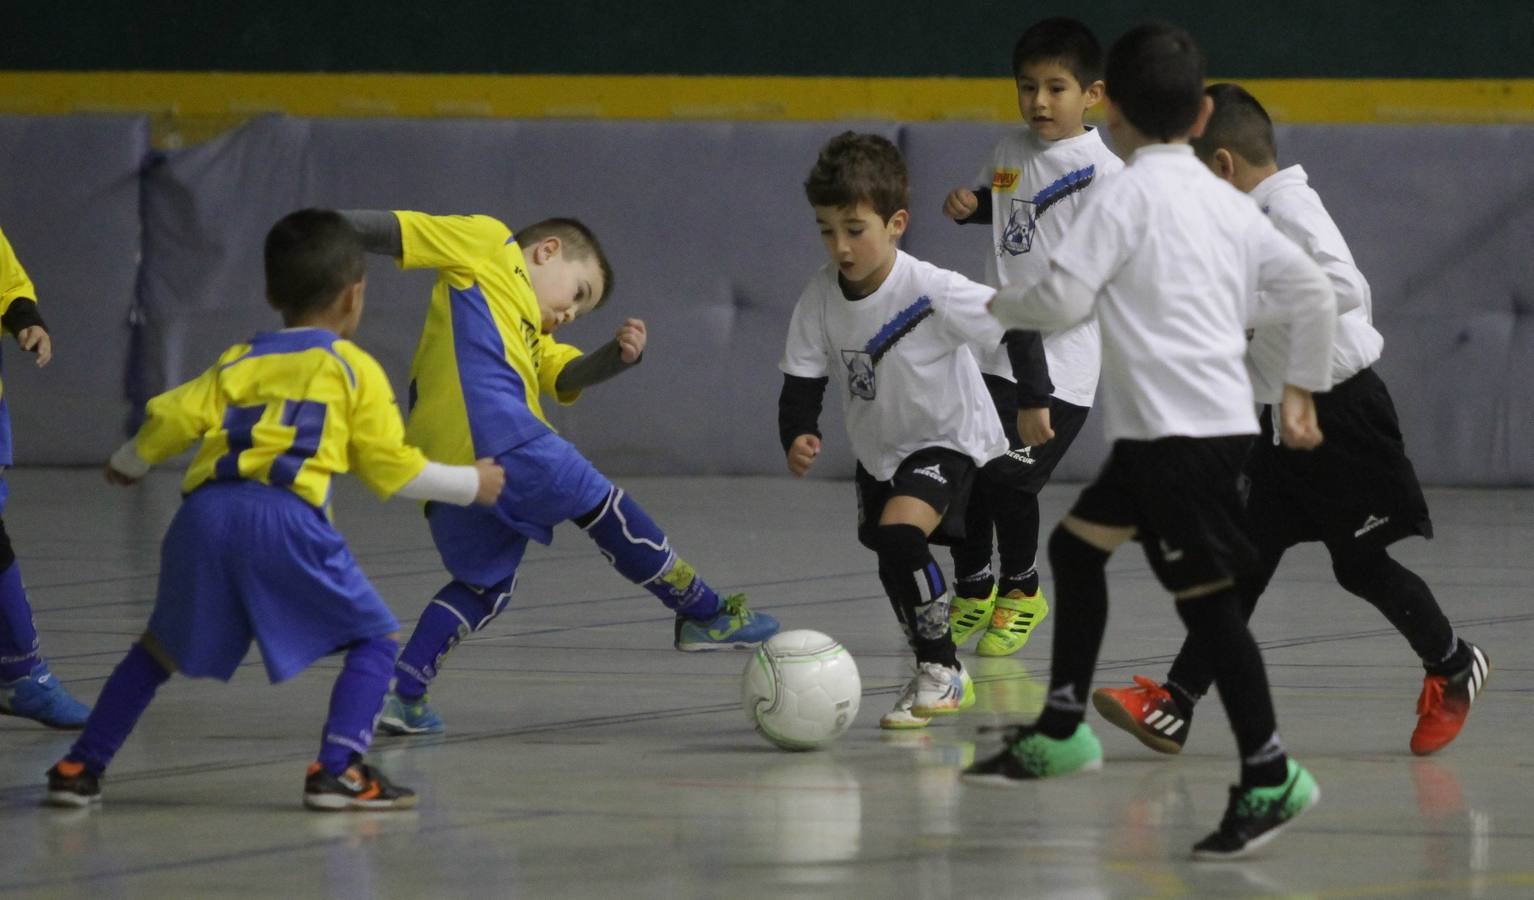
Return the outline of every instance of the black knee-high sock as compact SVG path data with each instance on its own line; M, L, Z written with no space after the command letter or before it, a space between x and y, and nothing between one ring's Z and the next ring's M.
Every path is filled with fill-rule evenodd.
M1039 584L1036 562L1039 540L1040 516L1037 495L1013 490L1008 492L1005 501L1000 503L996 517L996 529L1000 566L998 589L1002 596L1016 589L1030 595L1038 592Z
M1364 549L1328 545L1339 585L1375 606L1406 639L1430 674L1450 674L1464 668L1470 661L1470 649L1457 639L1453 629L1427 585L1421 578L1392 558L1382 549Z
M1186 648L1201 657L1212 672L1237 741L1241 762L1241 782L1243 787L1276 785L1282 783L1287 773L1287 758L1278 736L1270 692L1260 651L1246 624L1240 597L1234 588L1226 588L1209 594L1176 602L1177 609L1189 632Z
M966 509L965 518L966 535L963 541L951 548L954 571L954 590L957 596L974 599L987 599L996 585L991 564L993 547L992 540L993 527L991 493L986 489L988 482L982 477L977 482Z
M1168 672L1165 685L1186 715L1191 716L1195 705L1207 692L1215 680L1213 672L1200 655L1189 651L1190 635L1184 643ZM1259 547L1259 561L1250 572L1237 579L1235 588L1241 599L1243 621L1249 621L1260 597L1265 591L1279 565L1283 555L1283 548Z
M906 524L880 525L875 531L874 544L879 560L880 579L919 662L936 662L952 668L958 668L956 653L949 630L948 619L951 598L940 568L932 557L927 542L927 535L918 527Z
M1061 527L1055 527L1049 543L1049 556L1055 585L1054 624L1050 686L1044 709L1036 727L1049 738L1064 739L1072 735L1084 717L1088 694L1106 624L1107 610L1106 564L1110 554L1093 546Z

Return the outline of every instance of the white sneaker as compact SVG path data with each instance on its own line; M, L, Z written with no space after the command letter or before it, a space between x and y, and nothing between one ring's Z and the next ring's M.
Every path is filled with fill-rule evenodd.
M910 680L892 710L881 717L879 724L881 729L892 730L903 730L924 728L930 722L930 718L914 715L912 709L917 692L918 675Z
M955 670L938 663L924 662L919 664L915 681L915 694L911 707L911 714L917 717L929 717L956 713L971 706L976 700L971 678L961 665Z

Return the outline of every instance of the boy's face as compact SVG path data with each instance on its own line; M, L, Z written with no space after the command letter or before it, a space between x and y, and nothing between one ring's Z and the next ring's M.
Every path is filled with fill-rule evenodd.
M1059 60L1041 60L1023 63L1016 80L1019 112L1029 127L1041 140L1054 141L1079 135L1085 132L1084 117L1086 111L1102 99L1104 89L1100 80L1084 88L1069 69Z
M527 249L524 255L529 264L529 277L542 315L541 330L550 335L560 326L570 322L594 309L605 288L601 268L594 253L579 257L572 256L558 237L549 237Z
M867 201L860 201L852 207L814 206L815 219L825 248L832 262L836 264L843 280L855 293L868 294L880 284L894 262L898 239L904 232L909 217L906 210L897 210L886 223Z

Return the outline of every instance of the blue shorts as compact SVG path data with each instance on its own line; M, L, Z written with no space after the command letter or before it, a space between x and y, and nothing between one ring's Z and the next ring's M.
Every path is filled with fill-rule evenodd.
M427 515L433 539L446 568L455 579L477 586L491 586L510 578L521 563L529 538L548 545L552 539L554 526L593 510L604 501L613 485L569 442L551 432L495 457L506 471L506 485L494 507L463 507L439 503L428 504Z
M400 630L397 620L363 574L341 536L319 510L287 490L253 482L208 483L187 496L172 521L163 542L158 593L148 629L185 675L230 679L255 639L271 682L276 683L296 675L318 659L356 641L385 635Z

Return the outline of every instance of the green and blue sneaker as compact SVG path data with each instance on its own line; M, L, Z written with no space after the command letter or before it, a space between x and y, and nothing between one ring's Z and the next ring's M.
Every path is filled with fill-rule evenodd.
M444 722L429 705L427 694L413 700L405 700L392 691L386 697L378 722L378 731L391 735L416 735L441 733L444 729Z
M1008 729L1005 748L995 755L972 765L961 774L966 780L1010 785L1023 781L1054 777L1079 772L1099 770L1102 765L1102 752L1099 740L1083 721L1069 738L1061 740L1048 737L1030 726Z
M1226 811L1217 830L1193 846L1192 856L1196 860L1225 860L1241 858L1267 843L1304 811L1319 802L1320 790L1312 775L1291 758L1287 763L1287 777L1281 785L1243 789L1232 785Z
M721 608L713 617L706 619L694 619L677 614L675 625L674 645L677 650L689 652L728 649L752 648L778 633L780 626L778 621L770 615L754 612L747 608L747 600L745 594L733 594L723 598Z

